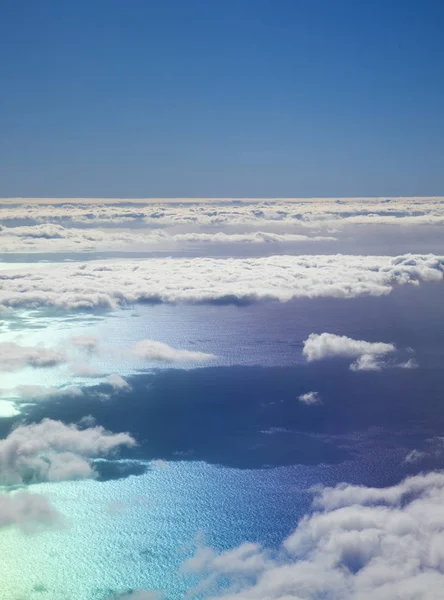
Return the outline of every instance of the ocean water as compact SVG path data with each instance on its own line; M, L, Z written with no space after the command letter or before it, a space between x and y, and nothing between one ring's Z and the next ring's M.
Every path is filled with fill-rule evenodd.
M342 481L378 486L389 485L424 467L403 462L406 454L444 431L444 405L439 391L444 385L444 301L442 285L396 288L390 296L349 300L296 300L286 304L270 303L247 306L143 306L111 313L65 315L52 312L18 311L4 320L2 341L66 348L72 335L94 335L100 338L104 353L87 358L98 374L92 377L76 377L66 366L48 371L26 370L2 376L2 388L11 390L21 383L44 385L81 385L86 392L83 398L60 398L34 404L16 405L21 414L0 418L2 436L19 420L34 421L47 417L75 423L87 414L111 431L130 431L138 440L138 447L121 453L121 458L97 461L98 480L31 485L29 490L47 495L64 517L64 527L27 534L15 529L0 529L0 582L2 600L106 600L136 588L164 590L168 600L182 599L197 582L193 577L180 571L181 564L202 542L222 550L250 540L275 548L310 508L314 484L333 485ZM307 365L301 353L303 340L311 333L324 331L366 340L396 343L401 356L409 357L413 347L419 369L388 369L378 373L350 372L347 360L329 360ZM144 337L161 341L177 347L214 353L218 358L206 365L166 367L140 363L123 351ZM104 398L103 375L116 372L126 376L133 389ZM323 404L307 407L296 400L299 394L318 390ZM426 467L443 468L444 456L437 453Z

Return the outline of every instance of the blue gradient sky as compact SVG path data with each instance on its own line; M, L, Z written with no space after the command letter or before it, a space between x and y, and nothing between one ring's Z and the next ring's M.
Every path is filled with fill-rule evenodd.
M438 195L444 191L444 117L443 42L444 4L439 0L295 0L153 1L79 0L75 2L8 0L0 6L0 40L2 93L0 97L0 196L97 196L102 197L263 196Z

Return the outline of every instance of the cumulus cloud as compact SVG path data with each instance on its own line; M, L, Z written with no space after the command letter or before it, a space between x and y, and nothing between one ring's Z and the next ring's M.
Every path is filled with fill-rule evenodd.
M15 401L21 401L28 402L34 400L43 400L61 397L84 397L83 391L79 388L71 386L57 388L57 387L38 385L20 385L10 389L0 389L0 397L14 398Z
M117 390L121 390L130 391L131 387L126 380L119 375L117 374L111 374L106 378L106 382L110 385L115 389Z
M100 341L98 337L94 336L75 336L70 339L72 345L81 350L85 351L89 353L94 353L98 351L99 347L99 343Z
M321 403L321 399L318 392L312 391L308 392L300 395L298 398L299 401L307 405L310 405L317 404Z
M7 236L12 224L23 224L24 220L32 226L20 227L22 237L30 239L41 237L58 240L67 234L63 231L67 226L83 227L143 225L156 228L192 226L198 227L247 226L261 228L270 224L283 224L292 227L317 228L321 225L328 226L332 224L336 227L350 223L361 224L444 225L444 203L442 198L411 197L407 198L355 198L339 199L335 198L309 199L249 199L235 200L179 199L172 201L150 199L140 200L74 199L70 201L63 199L4 199L0 212L0 221L8 225L1 233ZM33 232L34 225L42 228Z
M69 228L53 224L48 223L40 225L3 228L0 240L0 252L57 252L116 251L147 250L179 247L198 244L217 244L221 245L246 244L273 244L327 241L335 241L336 237L287 233L263 232L227 233L220 231L208 233L204 232L172 233L161 229L110 230Z
M41 346L24 346L11 342L0 343L0 371L16 371L28 366L40 368L54 367L67 362L68 359L64 353Z
M436 461L437 460L441 462L444 456L444 437L440 436L435 436L435 437L427 439L424 444L424 448L422 450L414 449L407 454L404 461L409 464L417 464L427 459Z
M19 491L14 493L0 494L0 529L9 526L17 526L27 533L32 532L43 527L58 525L62 522L59 513L52 506L46 497L37 494L33 494L23 491Z
M211 360L217 358L213 354L174 348L164 343L147 339L138 342L133 345L130 350L131 354L145 361L150 362L172 363L191 362L199 362Z
M136 442L128 433L112 433L99 426L81 429L75 424L66 425L59 421L45 419L39 423L19 426L15 429L4 439L0 440L0 483L7 485L43 481L57 481L95 477L95 472L89 459L108 455L123 447L133 447Z
M303 348L302 352L308 362L330 358L339 357L352 358L357 359L350 364L350 369L354 371L379 371L388 366L411 369L417 366L416 362L413 358L401 363L387 363L386 356L395 354L397 350L395 344L380 342L371 342L350 338L344 335L337 335L325 332L321 334L310 334L308 338L303 342Z
M287 600L291 598L302 600L320 600L326 598L347 600L392 600L399 597L404 600L431 599L442 599L444 587L444 544L442 534L444 527L444 473L430 473L410 478L395 486L381 489L344 484L318 491L314 504L314 512L301 520L295 530L282 544L278 552L255 544L243 544L237 548L220 553L208 548L199 548L195 556L185 563L184 569L199 574L202 580L198 588L207 597L229 600ZM224 581L223 590L217 585Z
M397 257L381 256L320 255L278 256L245 259L233 258L218 259L206 258L152 258L148 260L125 260L91 261L87 263L67 263L41 264L30 267L6 268L0 264L0 308L51 306L62 309L114 308L138 302L255 302L263 300L289 301L293 298L304 297L308 298L321 297L351 298L366 295L379 296L389 294L395 285L414 284L443 281L444 257L409 254Z

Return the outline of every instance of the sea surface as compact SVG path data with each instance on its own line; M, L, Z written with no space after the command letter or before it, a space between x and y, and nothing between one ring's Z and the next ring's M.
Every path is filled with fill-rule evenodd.
M84 397L61 398L17 406L18 415L0 417L1 436L18 420L35 421L45 417L78 423L86 414L111 431L131 431L139 445L115 458L96 461L98 480L39 484L29 488L48 496L65 519L62 527L28 534L12 528L0 530L2 600L106 600L135 589L161 589L169 600L200 596L198 591L190 592L197 581L179 568L201 543L225 550L248 540L274 548L295 528L300 518L310 510L314 486L346 482L376 486L390 485L422 469L444 467L444 453L438 451L423 464L404 462L410 450L423 448L444 431L444 403L439 391L444 385L444 289L438 284L399 287L388 296L344 300L324 299L296 300L283 304L274 302L241 306L188 306L148 305L112 312L68 315L51 311L13 311L3 322L2 340L63 349L73 335L97 335L104 350L89 361L98 374L80 378L64 367L48 371L27 369L2 376L2 389L9 389L12 402L16 385L82 386ZM355 338L396 344L401 358L416 357L418 369L391 368L378 372L352 372L347 358L307 363L301 351L307 335L324 331ZM148 338L177 347L215 354L215 360L192 366L143 364L125 351L136 341ZM115 373L125 376L133 389L109 395L102 375ZM306 406L297 397L310 391L318 391L322 404Z

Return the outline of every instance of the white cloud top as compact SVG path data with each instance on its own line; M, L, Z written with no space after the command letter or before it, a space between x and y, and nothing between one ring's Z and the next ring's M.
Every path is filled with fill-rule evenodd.
M217 358L212 354L174 348L164 343L147 339L138 342L133 345L130 350L133 355L145 361L150 362L174 363L189 362L199 362L211 360Z
M364 295L385 295L390 293L395 285L414 284L443 281L444 256L407 254L398 257L380 256L317 255L279 256L243 259L181 258L93 261L86 263L58 263L27 266L5 266L0 263L0 308L49 306L66 309L87 308L112 308L137 302L252 302L271 299L285 302L298 297L314 298L319 297L351 298Z
M118 374L111 374L106 378L106 382L114 388L114 389L119 390L124 390L129 391L131 390L131 386L129 385L127 381Z
M67 362L68 359L65 354L56 350L46 348L43 346L22 346L18 344L10 342L0 343L0 371L15 371L27 366L41 368L47 368L56 366Z
M89 478L96 476L94 470L88 459L102 456L106 456L122 447L133 447L136 442L128 433L112 433L99 426L80 429L74 424L66 425L59 421L45 419L38 424L22 425L13 430L5 439L0 440L0 483L4 485L20 484L24 482L55 481Z
M377 342L369 342L362 340L358 340L342 335L342 336L324 332L321 334L310 334L308 338L303 343L303 354L306 358L308 362L330 358L338 357L355 358L356 360L350 366L351 370L378 370L382 369L384 365L381 359L389 354L393 354L396 350L395 345L389 343Z
M321 403L321 399L318 392L314 391L311 391L306 393L302 394L298 397L298 400L304 404L308 405L319 404Z
M219 553L209 548L200 548L194 557L184 564L183 569L201 575L202 580L199 586L205 598L223 598L227 600L320 600L326 598L345 600L388 600L442 599L444 586L444 544L442 534L444 527L444 473L431 473L410 478L393 487L380 489L345 484L322 490L315 501L316 512L303 518L295 530L283 543L278 553L254 544L243 544L235 549ZM215 586L222 580L231 584L222 591L217 592Z
M178 199L174 201L159 200L63 199L5 199L1 201L0 221L8 225L17 220L33 224L66 224L80 226L114 225L140 223L154 227L177 226L217 226L250 225L258 227L268 224L284 223L306 227L317 227L328 224L338 226L349 223L407 224L411 225L444 224L444 197L405 197L401 198L365 198L279 199L208 200L198 199ZM50 235L57 230L48 230Z

